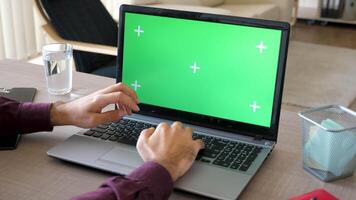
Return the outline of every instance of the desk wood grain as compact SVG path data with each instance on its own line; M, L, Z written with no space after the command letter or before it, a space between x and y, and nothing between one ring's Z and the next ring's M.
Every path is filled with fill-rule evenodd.
M107 178L113 175L112 174L53 159L45 155L48 149L58 144L80 129L70 126L56 127L52 133L44 132L36 133L24 136L17 149L13 151L0 151L0 200L25 199L33 200L68 199L72 196L95 189ZM295 112L283 110L281 116L278 143L273 151L257 174L242 194L239 199L285 199L318 188L325 188L341 199L356 199L356 180L355 176L331 183L324 183L305 172L302 168L301 155L301 137L298 117ZM61 99L67 100L74 99L114 83L114 79L106 78L82 73L74 72L73 91L69 96L59 97L49 95L46 89L43 66L34 65L19 61L4 60L0 62L0 87L35 87L39 90L34 101L39 102L51 102ZM170 199L175 200L202 199L206 198L175 190Z

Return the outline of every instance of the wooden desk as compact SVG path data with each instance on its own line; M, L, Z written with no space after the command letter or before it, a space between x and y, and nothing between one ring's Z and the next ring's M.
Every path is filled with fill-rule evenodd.
M15 151L0 151L0 199L8 200L17 199L42 200L53 199L66 199L77 194L94 190L108 177L112 174L60 161L47 156L45 151L59 143L80 129L69 126L65 127L56 127L52 133L41 132L24 136L18 147ZM325 188L341 199L356 199L356 176L330 183L324 183L305 172L302 168L301 155L301 142L299 122L296 112L282 111L278 143L275 149L240 197L240 199L285 199L321 187ZM35 102L46 102L55 101L58 97L49 96L46 89L43 66L34 65L23 62L6 60L8 61L0 61L0 87L35 87L39 90L35 98ZM61 98L69 99L84 95L114 83L116 80L75 72L73 81L74 89L72 94ZM177 190L170 198L175 200L202 199L206 198L185 193Z

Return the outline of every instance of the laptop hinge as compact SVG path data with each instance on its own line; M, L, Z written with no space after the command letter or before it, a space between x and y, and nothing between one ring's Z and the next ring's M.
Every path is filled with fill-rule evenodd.
M261 135L255 135L254 137L254 141L255 140L259 141L263 139L263 136Z

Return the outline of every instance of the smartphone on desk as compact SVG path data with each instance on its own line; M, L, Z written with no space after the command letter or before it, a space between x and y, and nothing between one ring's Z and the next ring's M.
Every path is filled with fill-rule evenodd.
M6 136L0 136L0 150L11 150L16 149L17 145L19 142L21 138L21 134L14 134L16 135Z
M4 89L0 90L0 97L4 97L10 99L23 103L24 102L32 102L35 96L36 92L36 88L14 88L10 89ZM19 132L18 134L12 135L0 135L0 150L9 150L16 149L17 145L19 142L21 138L21 134ZM1 125L0 128L1 130Z

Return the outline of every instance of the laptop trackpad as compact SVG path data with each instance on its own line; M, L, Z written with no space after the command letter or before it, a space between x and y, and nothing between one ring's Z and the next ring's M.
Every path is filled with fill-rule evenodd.
M128 149L129 148L119 147L115 147L109 151L99 158L96 162L101 161L112 163L116 165L124 165L130 167L135 168L141 165L143 162L139 155L136 151Z

